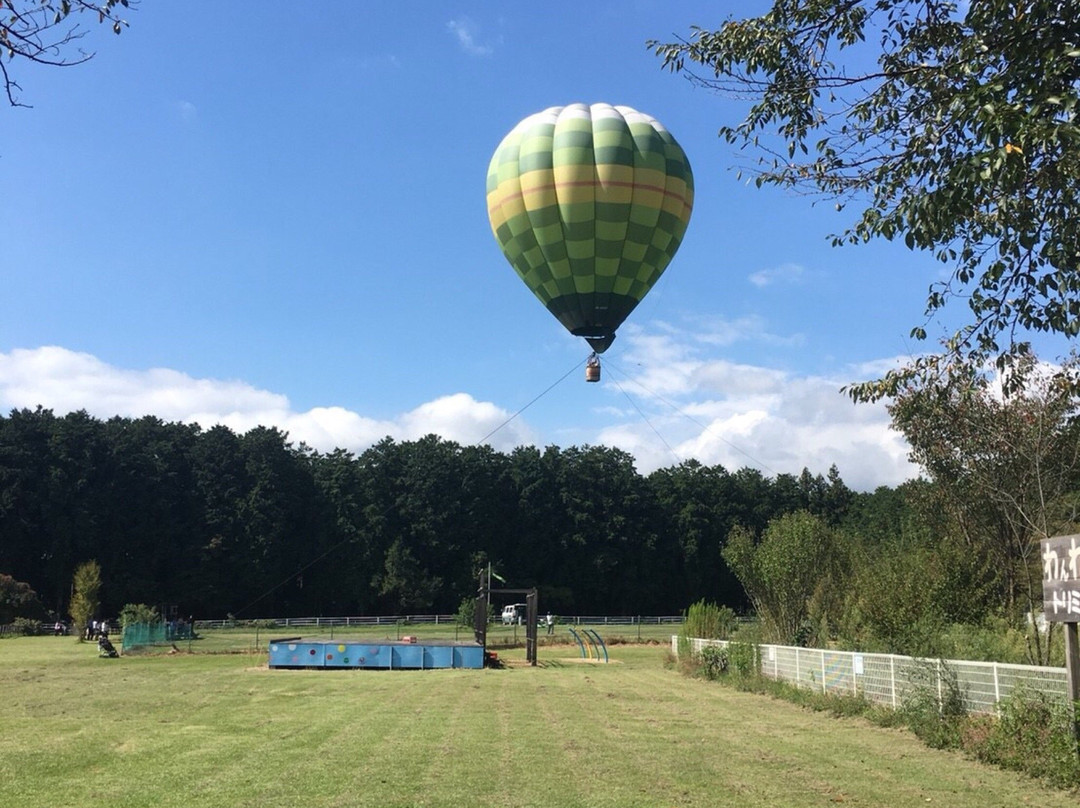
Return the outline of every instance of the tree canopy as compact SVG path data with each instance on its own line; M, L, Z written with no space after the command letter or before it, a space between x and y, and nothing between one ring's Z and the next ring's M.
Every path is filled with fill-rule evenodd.
M1063 380L1075 378L1080 360L1074 354L1056 374L1026 357L1010 371L1023 377L1014 384L1019 392L1006 398L987 376L966 368L954 368L940 381L902 386L890 406L894 425L911 445L911 456L934 480L934 506L949 516L970 554L986 560L991 570L989 595L1002 602L1015 619L1041 610L1042 572L1039 562L1041 539L1075 532L1078 516L1077 486L1080 479L1080 423L1074 385ZM1037 663L1044 662L1047 638L1034 631L1029 637Z
M1080 197L1075 193L1080 179L1080 7L1067 0L981 0L961 5L951 0L776 0L761 17L728 20L717 29L693 28L689 38L671 43L649 42L668 68L705 87L752 100L744 120L720 127L720 137L749 151L757 184L791 188L835 199L838 209L851 202L864 206L852 226L832 237L835 244L902 239L910 249L927 251L950 267L949 279L930 287L925 315L932 316L954 298L966 298L969 312L965 323L945 340L945 358L980 365L993 358L1003 368L1028 350L1027 332L1050 332L1071 338L1080 333ZM890 394L903 377L937 364L930 358L876 383L851 388L858 399ZM912 329L914 338L927 338L925 323Z

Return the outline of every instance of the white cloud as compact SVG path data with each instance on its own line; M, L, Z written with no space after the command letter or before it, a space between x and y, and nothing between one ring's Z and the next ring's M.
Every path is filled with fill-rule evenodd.
M605 380L633 397L636 406L629 405L619 391L592 412L603 424L590 430L575 423L570 443L614 446L631 453L641 474L694 457L707 465L720 464L730 470L753 465L768 477L780 473L798 474L804 467L823 475L834 462L848 485L861 491L899 483L915 475L903 439L891 429L884 405L855 405L839 391L842 381L818 376L800 376L702 354L710 347L666 326L659 335L638 330L622 337L627 348L618 361L606 361ZM56 346L0 352L0 409L46 407L60 414L82 409L99 418L153 414L167 421L200 424L204 429L220 423L241 434L259 425L276 426L289 434L291 440L325 452L341 447L358 453L386 436L408 441L433 433L466 446L475 444L493 432L487 443L500 452L522 445L546 445L549 441L496 403L479 401L464 392L442 396L388 419L372 418L337 405L294 411L287 397L237 380L198 379L171 369L132 370L115 367L91 355Z
M814 376L797 376L777 370L736 363L725 359L702 355L702 341L664 329L665 334L629 334L630 344L617 366L610 361L605 372L616 371L620 387L638 400L648 422L635 412L601 431L597 443L616 446L632 453L642 474L692 457L708 465L720 464L731 471L750 464L769 476L781 473L799 474L803 468L822 475L835 463L848 486L864 491L882 485L896 485L917 475L917 469L907 460L908 448L902 437L890 428L890 419L883 403L855 405L840 389L849 378L863 378L854 372L844 380Z
M477 56L487 56L493 54L493 46L478 42L476 24L466 16L447 22L447 29L454 35L462 49L469 54Z
M53 346L0 353L0 409L45 407L59 414L82 409L96 417L156 415L164 420L198 424L206 428L220 423L241 434L257 426L276 426L287 432L294 443L303 443L322 451L344 448L359 452L388 435L404 441L432 433L468 446L479 441L510 418L510 413L489 402L479 402L464 392L442 397L388 420L377 420L338 406L318 407L302 412L293 410L286 396L255 388L246 382L195 378L170 369L128 370L109 365L93 356ZM487 441L501 452L537 441L532 431L523 421L513 420Z
M790 285L800 283L804 273L804 268L799 264L787 263L776 267L757 271L748 276L748 280L754 285L762 288L774 284L782 283Z

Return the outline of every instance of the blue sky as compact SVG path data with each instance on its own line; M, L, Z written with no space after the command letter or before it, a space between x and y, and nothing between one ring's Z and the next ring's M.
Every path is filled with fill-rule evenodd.
M550 106L595 101L631 106L657 117L681 143L695 169L696 201L686 240L662 279L629 319L605 357L605 383L586 386L579 368L488 440L494 446L607 444L632 452L642 473L692 457L733 468L751 464L766 473L825 472L833 462L853 488L895 484L915 473L881 406L855 406L837 391L922 348L907 337L941 268L927 257L890 244L832 249L826 237L851 221L828 202L747 186L733 171L744 158L716 137L717 127L735 120L743 107L665 72L644 44L721 23L728 9L746 15L762 4L685 2L324 4L198 3L141 3L121 37L93 29L84 43L97 57L72 69L18 69L23 99L33 109L0 109L0 162L6 201L0 232L0 410L24 406L216 423L242 431L258 423L277 425L315 448L361 450L385 435L408 440L432 431L465 444L481 439L586 358L586 343L567 335L517 278L493 240L484 207L486 164L499 141L522 117Z

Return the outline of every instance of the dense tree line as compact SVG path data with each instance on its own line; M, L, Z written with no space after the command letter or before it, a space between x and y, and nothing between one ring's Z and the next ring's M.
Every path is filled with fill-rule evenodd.
M489 563L514 586L539 586L545 607L561 612L620 614L676 613L702 597L743 609L746 597L720 555L726 538L735 525L759 533L776 516L806 509L837 525L864 498L846 488L838 473L766 476L747 467L733 472L691 461L641 476L627 453L606 447L521 447L505 455L486 446L466 447L432 436L404 443L387 438L357 456L343 450L323 454L291 443L281 430L259 427L239 436L222 425L208 429L147 417L98 420L81 411L61 416L41 408L17 410L0 419L0 571L32 586L47 609L63 614L69 607L73 570L91 558L101 564L103 611L115 615L126 602L155 604L206 617L280 615L452 612L476 588L476 571Z

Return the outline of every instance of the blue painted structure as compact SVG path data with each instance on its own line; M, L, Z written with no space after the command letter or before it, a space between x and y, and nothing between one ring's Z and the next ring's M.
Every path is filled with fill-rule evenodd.
M269 667L298 669L317 668L355 669L359 668L382 669L482 669L484 661L484 649L479 643L432 640L412 642L383 640L361 641L356 640L342 641L315 639L292 638L283 640L271 640L269 644Z

